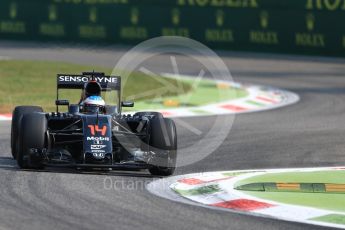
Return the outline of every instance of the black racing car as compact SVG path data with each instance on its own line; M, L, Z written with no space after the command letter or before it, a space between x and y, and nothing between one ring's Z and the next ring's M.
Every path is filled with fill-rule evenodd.
M121 114L122 107L134 107L134 102L121 102L121 78L116 76L105 76L104 73L86 72L80 75L58 74L57 79L57 89L56 112L46 113L39 106L19 106L14 109L11 131L11 142L12 154L21 169L41 169L48 166L74 167L80 169L116 169L133 170L148 169L152 175L168 176L174 173L177 155L177 140L176 127L173 120L164 117L159 112L139 112L132 115L125 115ZM81 100L80 104L69 104L68 100L59 99L59 89L82 89L82 97L88 95L115 92L114 103L110 105L99 106L83 104ZM59 112L59 106L68 106L68 112Z

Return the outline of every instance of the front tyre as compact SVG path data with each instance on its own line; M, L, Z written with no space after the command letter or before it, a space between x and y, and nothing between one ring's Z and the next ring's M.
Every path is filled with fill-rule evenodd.
M17 162L19 167L23 169L43 169L42 158L40 154L36 155L31 155L29 151L35 150L42 151L43 149L47 149L48 144L47 143L47 139L46 135L47 131L47 119L44 113L32 113L24 115L22 120L20 138L19 136L19 141L17 157Z
M149 171L152 175L161 176L169 176L173 174L175 170L176 166L177 152L177 138L176 127L174 121L170 119L166 118L157 118L150 120L150 148L154 153L152 163Z
M11 150L13 158L16 159L16 158L18 151L18 141L20 133L20 129L23 116L30 113L37 112L43 112L42 108L37 106L17 106L14 110L12 115L11 132Z

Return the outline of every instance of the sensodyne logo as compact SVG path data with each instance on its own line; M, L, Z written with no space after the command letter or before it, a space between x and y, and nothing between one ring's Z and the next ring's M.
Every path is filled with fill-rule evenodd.
M85 83L89 81L90 80L89 77L81 76L59 76L59 81L62 82L83 82ZM113 77L94 77L95 80L100 83L117 83L117 78Z

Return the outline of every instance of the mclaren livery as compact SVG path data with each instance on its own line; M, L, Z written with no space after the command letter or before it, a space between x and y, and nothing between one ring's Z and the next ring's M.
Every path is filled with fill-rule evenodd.
M80 75L58 74L57 79L57 89L56 112L45 113L40 106L19 106L14 109L11 130L11 142L12 154L21 169L41 169L48 166L74 167L80 169L106 169L140 170L148 169L152 175L167 176L174 173L177 155L177 141L176 128L172 119L164 118L162 114L155 112L139 112L132 115L122 115L122 107L133 107L135 103L121 101L121 78L116 76L106 76L102 73L86 72ZM81 91L81 98L78 104L70 104L68 100L61 100L59 97L61 89L72 89ZM106 104L101 96L112 91L114 96L111 104ZM59 112L60 106L67 106L66 112Z

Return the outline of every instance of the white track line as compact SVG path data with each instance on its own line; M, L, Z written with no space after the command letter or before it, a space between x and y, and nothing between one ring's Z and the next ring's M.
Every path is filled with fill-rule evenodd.
M345 225L324 222L313 220L315 218L321 217L333 214L344 215L345 219L345 212L339 212L295 205L290 205L258 198L234 189L234 185L241 180L258 175L270 173L293 172L305 172L337 170L345 170L343 167L324 167L322 168L276 169L260 170L244 170L238 171L216 172L202 173L183 175L157 180L149 184L147 188L150 192L158 196L176 201L205 207L213 209L217 209L244 214L295 222L345 229ZM217 188L214 191L205 193L195 193L196 189ZM223 173L232 174L238 174L231 177L226 178ZM184 191L183 195L178 194L174 190ZM188 191L193 191L193 193L188 193ZM225 209L224 203L227 205Z

